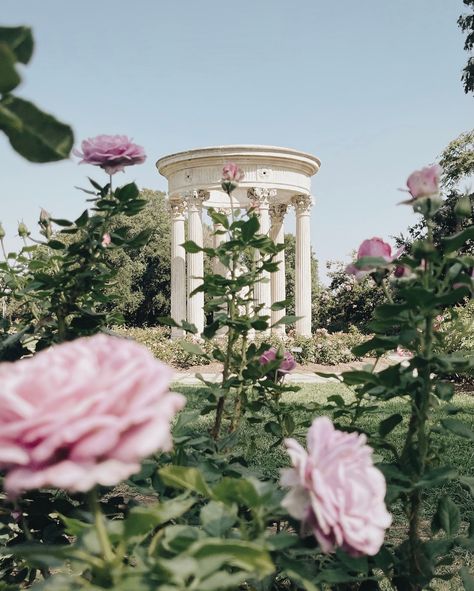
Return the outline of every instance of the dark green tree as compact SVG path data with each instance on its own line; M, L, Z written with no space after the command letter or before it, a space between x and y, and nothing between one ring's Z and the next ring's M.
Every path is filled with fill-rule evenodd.
M167 211L164 193L147 189L141 189L141 197L147 200L147 204L137 216L126 218L119 218L113 222L118 226L127 227L127 237L132 237L145 229L151 232L149 240L145 247L125 251L121 249L111 250L108 255L111 263L118 272L115 283L111 288L116 295L114 309L122 314L128 326L156 325L159 317L169 315L170 309L170 217Z
M462 31L467 34L464 45L464 49L469 52L472 52L474 45L474 0L463 0L465 6L471 10L470 14L464 14L459 17L457 22ZM465 93L467 94L474 91L474 56L471 55L468 59L467 63L463 70L462 79Z
M327 264L330 283L328 287L321 290L317 302L319 327L334 332L341 331L345 332L353 325L363 332L368 332L368 324L373 315L375 308L385 300L385 295L382 287L375 285L370 276L360 281L355 281L353 276L349 275L345 272L345 264L339 261L329 261Z

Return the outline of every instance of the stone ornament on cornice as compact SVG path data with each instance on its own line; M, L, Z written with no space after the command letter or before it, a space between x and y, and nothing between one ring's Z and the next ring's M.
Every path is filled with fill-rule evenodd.
M304 213L308 212L313 204L313 199L311 195L301 194L292 196L291 203L297 213Z
M287 212L288 207L287 204L272 204L270 207L270 215L272 222L277 223L282 223Z

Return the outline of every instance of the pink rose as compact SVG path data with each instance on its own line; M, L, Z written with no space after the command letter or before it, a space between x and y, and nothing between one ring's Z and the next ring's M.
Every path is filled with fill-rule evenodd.
M407 181L408 190L412 197L416 199L433 196L439 194L439 183L442 170L441 166L435 165L423 168L421 170L413 172L408 178Z
M392 519L385 506L386 483L382 473L372 464L372 450L366 443L366 436L336 430L328 417L320 417L315 419L307 434L307 451L294 439L284 440L294 468L282 470L281 484L291 489L282 503L292 517L301 521L305 529L311 530L325 553L332 552L337 546L353 556L375 555L383 543L385 529L390 526Z
M357 255L357 261L364 257L372 257L381 258L390 263L399 257L403 253L404 249L403 247L398 249L396 253L392 255L392 250L390 245L378 237L372 237L374 238L364 240L359 247ZM346 274L353 275L359 280L371 272L376 268L370 266L366 266L362 268L358 268L353 264L351 264L346 267Z
M236 164L232 162L229 162L224 165L222 172L222 180L225 181L240 182L244 177L244 173L242 169Z
M146 161L146 156L143 147L133 143L127 136L121 135L99 135L94 138L90 138L81 142L82 152L74 150L74 154L82 159L80 163L85 163L99 166L111 175L119 171L123 171L125 166L130 166L136 164L141 164Z
M168 392L173 373L170 368L156 360L146 348L130 340L100 334L52 347L30 358L11 363L0 363L0 469L6 470L5 489L12 498L27 489L52 487L81 492L88 491L97 484L112 486L139 471L141 459L159 450L166 451L173 447L169 423L186 402L182 395Z
M284 375L290 372L296 368L296 362L294 358L289 351L285 351L279 367L278 366L277 373L283 375ZM273 346L260 356L260 361L261 365L265 365L271 362L276 360L277 355L277 351Z
M111 237L109 233L105 233L103 236L102 240L101 245L105 248L111 244Z
M244 173L242 169L236 164L232 162L229 162L224 165L222 172L221 187L222 185L223 190L229 194L237 187L239 182L244 178Z

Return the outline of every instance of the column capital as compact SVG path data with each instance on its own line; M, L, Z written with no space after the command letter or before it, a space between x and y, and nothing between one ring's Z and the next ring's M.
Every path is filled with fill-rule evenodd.
M287 204L281 203L283 204L274 204L270 205L270 209L269 209L271 221L274 223L282 223L287 212L288 207Z
M270 199L275 198L277 193L276 189L262 188L256 187L248 188L247 195L253 207L269 207Z
M186 202L181 198L174 198L168 200L167 205L168 211L170 212L172 220L178 220L184 216L186 209Z
M301 194L297 194L292 197L291 202L297 214L309 213L310 208L313 204L313 199L311 195Z
M206 201L209 197L209 192L204 190L191 190L193 191L186 192L184 197L188 207L188 209L195 211L200 210L204 201Z

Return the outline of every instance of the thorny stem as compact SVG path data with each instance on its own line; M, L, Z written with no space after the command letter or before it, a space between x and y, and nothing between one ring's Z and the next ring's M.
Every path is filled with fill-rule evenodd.
M427 426L432 383L430 359L432 354L433 336L433 312L429 311L426 315L425 320L424 333L420 353L425 362L425 367L421 370L422 386L412 400L410 422L402 456L402 460L408 460L408 455L416 440L418 461L417 474L418 479L422 478L425 471L429 444L429 436L427 432ZM421 558L419 554L420 538L420 526L421 492L417 488L410 493L409 498L408 516L409 520L409 548L410 576L415 578L410 588L417 591L423 587L416 581L422 573ZM428 258L425 262L425 271L423 279L424 287L428 290L432 284L432 264ZM427 240L431 245L433 240L431 219L427 219Z

